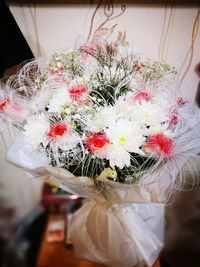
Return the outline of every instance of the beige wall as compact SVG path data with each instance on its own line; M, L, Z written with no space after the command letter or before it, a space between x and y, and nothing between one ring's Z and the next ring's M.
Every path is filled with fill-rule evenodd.
M197 9L195 5L191 6L176 6L172 9L170 4L165 11L165 5L133 5L127 4L125 13L107 25L111 26L118 22L117 30L126 30L127 34L132 46L134 52L143 54L154 59L159 57L159 48L162 32L163 23L166 11L166 18L165 29L168 34L166 36L163 49L164 59L169 63L175 66L179 71L191 44L191 37L193 24L197 13ZM66 4L56 4L56 1L46 1L54 4L30 5L24 4L18 5L10 4L11 10L23 33L36 56L38 55L38 46L39 46L43 57L47 56L52 53L61 49L72 47L78 42L84 39L84 36L87 36L90 23L93 12L96 5L78 4L74 5ZM181 87L182 93L193 100L196 94L199 78L194 70L200 60L200 33L198 32L196 39L192 64L188 74ZM97 12L94 25L96 26L105 19L102 9ZM120 11L120 5L115 5L114 11L117 15ZM123 3L126 1L120 1Z

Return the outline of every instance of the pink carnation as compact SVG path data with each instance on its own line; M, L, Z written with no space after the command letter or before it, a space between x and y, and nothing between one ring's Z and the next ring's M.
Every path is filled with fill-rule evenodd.
M21 121L25 119L27 117L28 113L28 108L23 105L16 103L11 102L10 99L6 98L4 100L0 102L0 111L3 111L5 115L12 119L12 120Z
M47 136L51 139L56 139L57 137L61 137L69 131L68 124L67 126L66 122L57 122L59 123L55 123L50 126L50 129L48 133L47 132Z
M134 101L138 101L139 102L144 101L148 102L151 98L151 96L149 92L145 91L142 91L138 92L138 93L134 95L133 100Z
M69 89L69 93L72 100L77 101L81 100L82 97L87 91L88 90L86 86L82 84L80 84L75 86L74 86L70 88Z
M103 150L109 142L109 140L105 133L99 132L98 133L94 133L87 137L86 142L86 146L90 151L94 152L98 152Z
M152 153L156 156L169 156L172 154L173 150L173 140L162 133L157 134L148 136L148 139L145 144L145 149L151 153Z

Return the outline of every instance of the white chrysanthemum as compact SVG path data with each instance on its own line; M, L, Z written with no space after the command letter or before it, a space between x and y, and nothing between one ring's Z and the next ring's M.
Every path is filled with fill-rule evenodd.
M136 153L143 154L140 148L144 142L145 140L144 134L144 130L141 128L137 122L133 122L126 119L120 119L120 120L112 122L105 130L105 132L108 137L110 141L113 145L114 147L118 147L118 146L127 151Z
M116 110L115 106L109 106L107 107L102 107L98 108L95 110L95 114L92 116L87 116L86 114L86 127L88 131L93 132L99 132L103 130L114 121L116 120Z
M29 106L29 107L32 112L37 112L41 110L44 110L45 106L47 106L51 95L51 90L48 90L44 88L43 90L39 91L37 95L33 97L29 103L28 102Z
M136 115L138 114L134 114L134 108L133 110L134 106L134 105L129 103L126 98L122 97L120 97L116 102L115 106L116 106L115 110L117 118L125 118L129 120L135 120L137 116Z
M49 120L48 122L43 113L42 115L39 115L27 118L27 122L24 127L24 131L25 130L23 134L25 142L28 148L33 150L38 148L41 143L45 145L46 143L47 145L47 139L46 134L49 130L50 126Z
M55 145L55 146L60 148L61 149L65 151L68 151L75 148L80 140L76 134L69 132L71 133L68 133L62 136L63 137L58 137L54 142L54 144L52 142L52 145Z
M155 103L146 102L141 104L136 104L133 108L133 112L135 115L136 116L137 114L138 121L141 125L145 125L149 126L153 125L157 125L167 120L168 118L169 117L165 114L165 110L159 105Z
M113 168L116 166L120 168L121 169L125 166L130 166L130 156L129 152L125 151L123 147L119 146L115 146L111 144L112 145L109 145L108 144L106 157L109 161L110 166Z
M66 87L64 87L56 89L55 93L53 94L52 95L51 99L50 99L48 107L50 109L47 111L51 112L55 112L60 113L63 111L63 108L66 104L71 102L71 100L70 98Z

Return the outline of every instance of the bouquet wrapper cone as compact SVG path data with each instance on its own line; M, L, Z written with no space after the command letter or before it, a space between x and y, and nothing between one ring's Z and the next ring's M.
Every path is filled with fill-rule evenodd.
M145 264L151 267L156 260L163 246L164 226L164 202L166 199L165 190L171 181L171 173L167 171L168 167L160 171L149 179L153 181L149 191L145 190L143 187L118 183L109 181L105 181L104 177L100 176L99 181L103 180L107 190L98 191L94 185L93 180L87 177L76 177L67 170L60 168L48 166L48 162L43 154L28 151L23 143L23 139L20 135L7 152L7 160L11 163L23 169L34 178L45 179L49 178L64 190L88 199L88 200L74 215L72 220L71 231L72 239L75 250L78 257L97 262L102 263L108 266L119 267L130 267ZM159 176L162 172L164 184L160 184Z

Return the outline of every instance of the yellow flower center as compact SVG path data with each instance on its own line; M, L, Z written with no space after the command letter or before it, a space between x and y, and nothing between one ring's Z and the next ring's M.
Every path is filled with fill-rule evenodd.
M123 145L126 141L126 137L123 136L119 138L119 144Z

